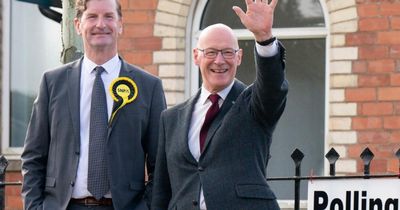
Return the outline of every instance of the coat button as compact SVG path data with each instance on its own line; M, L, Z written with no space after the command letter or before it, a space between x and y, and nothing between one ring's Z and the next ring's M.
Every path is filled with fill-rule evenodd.
M204 171L204 168L200 166L198 167L198 171Z
M195 200L193 200L192 203L195 207L196 206L198 205L198 202Z
M74 181L70 181L72 182L70 183L73 188L75 183Z

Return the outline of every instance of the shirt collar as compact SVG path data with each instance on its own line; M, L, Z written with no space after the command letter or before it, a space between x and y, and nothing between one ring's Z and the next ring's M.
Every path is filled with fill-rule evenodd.
M208 98L210 94L213 94L207 90L204 86L205 85L202 85L201 90L200 96L199 97L199 101L202 102L203 106L206 103ZM232 81L232 83L228 86L222 90L218 92L217 93L223 101L225 100L228 94L232 88L234 83L234 81Z
M111 72L111 71L115 71L115 69L120 61L119 58L119 57L116 53L116 55L105 63L101 65L105 70L105 71L107 74ZM83 69L89 74L93 71L95 67L99 66L89 59L88 57L84 56L82 63Z

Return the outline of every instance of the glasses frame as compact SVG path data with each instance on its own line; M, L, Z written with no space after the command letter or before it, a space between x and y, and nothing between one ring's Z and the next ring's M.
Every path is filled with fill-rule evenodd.
M240 49L228 48L222 49L220 50L212 48L206 48L204 49L198 48L196 49L202 52L204 57L211 59L213 59L217 58L218 54L221 53L222 57L225 59L232 59L234 58L236 54ZM233 53L232 57L228 56L229 57L224 57L227 55L224 55L224 51L228 51L226 50L232 50L233 52ZM205 53L205 51L208 51L206 50L211 50L217 52L215 55L216 56L210 56Z

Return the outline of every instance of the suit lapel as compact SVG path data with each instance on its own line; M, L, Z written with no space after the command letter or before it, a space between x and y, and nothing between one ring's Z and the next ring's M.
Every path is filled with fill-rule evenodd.
M133 75L133 70L127 66L127 65L122 58L120 58L121 62L121 67L119 75L119 77L127 77L135 81L135 82L140 88L140 81L137 81L134 74ZM114 126L120 115L120 113L124 107L122 107L115 115L112 121L110 126L109 133L110 135L111 130ZM117 108L117 104L114 100L113 107L113 111ZM138 97L140 97L139 94L141 93L138 93ZM138 89L140 89L139 87Z
M80 104L80 87L81 67L82 59L79 59L81 60L75 62L70 66L68 67L67 72L68 97L68 104L71 117L72 121L72 125L74 132L75 139L78 140L77 146L77 150L79 151L80 129L80 108L79 110Z
M221 124L226 114L231 108L235 102L237 98L246 87L243 83L237 80L235 80L234 85L233 85L222 106L221 107L220 111L212 123L208 131L204 147L203 155L207 151L207 147L215 133Z
M195 159L190 151L189 146L189 142L188 135L190 128L191 120L194 107L200 95L200 91L198 91L196 95L189 99L186 105L182 107L182 108L179 112L178 120L175 122L182 122L182 129L180 129L180 137L176 138L180 141L178 145L183 145L184 149L184 155L188 161L189 161L193 164L197 164L197 160Z

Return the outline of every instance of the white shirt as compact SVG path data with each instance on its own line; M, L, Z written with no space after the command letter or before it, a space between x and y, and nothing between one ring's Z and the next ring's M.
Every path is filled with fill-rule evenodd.
M201 128L205 119L205 116L209 108L212 104L208 97L211 93L202 86L200 95L194 107L194 112L193 110L188 137L188 141L189 149L194 158L195 158L198 162L201 154L200 149L199 137ZM276 40L268 46L262 46L256 43L256 49L259 55L265 57L270 57L275 55L278 51L278 43ZM230 85L221 91L217 93L220 97L218 102L220 107L221 107L223 103L231 89L234 83L234 80ZM199 197L200 205L200 209L205 210L207 209L204 197L203 189L201 185L200 198Z
M72 194L72 198L82 198L92 196L90 192L87 189L88 162L89 142L90 109L92 89L95 78L95 74L94 67L99 66L84 56L81 69L80 92L80 153L77 174ZM103 81L107 99L107 104L108 116L110 119L113 104L113 100L109 91L109 87L112 81L118 77L121 69L121 62L117 54L112 59L101 65L106 70L101 75ZM105 197L111 197L110 191Z

